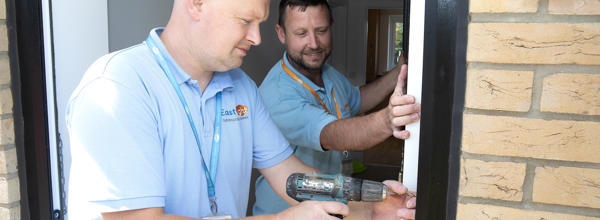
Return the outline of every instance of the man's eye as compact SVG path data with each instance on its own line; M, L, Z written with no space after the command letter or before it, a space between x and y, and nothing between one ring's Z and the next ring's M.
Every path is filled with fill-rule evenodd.
M248 24L251 22L248 20L244 19L240 19L242 24Z

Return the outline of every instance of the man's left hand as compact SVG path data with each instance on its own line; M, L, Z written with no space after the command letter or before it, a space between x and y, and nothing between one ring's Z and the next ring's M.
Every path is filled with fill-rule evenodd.
M398 181L387 180L382 183L388 186L388 190L393 191L399 195L392 195L388 196L386 200L374 204L373 208L372 217L373 220L377 220L410 219L414 219L415 215L416 197L409 196L405 195L408 191L408 189Z
M393 136L399 139L408 139L410 135L409 131L400 129L401 127L419 120L420 116L421 105L417 103L415 97L408 95L406 95L402 92L405 88L406 83L407 65L401 65L401 72L397 79L396 86L389 100L388 108L390 128Z

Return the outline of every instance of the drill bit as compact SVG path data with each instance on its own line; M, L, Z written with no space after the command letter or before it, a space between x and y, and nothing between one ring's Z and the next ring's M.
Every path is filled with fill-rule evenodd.
M392 195L407 197L416 197L416 194L412 192L408 192L403 194L400 194L390 191L389 194Z
M385 199L388 194L391 195L399 196L404 197L416 197L416 193L412 192L409 191L403 194L399 194L395 192L391 191L386 187L385 194L383 199L385 200Z

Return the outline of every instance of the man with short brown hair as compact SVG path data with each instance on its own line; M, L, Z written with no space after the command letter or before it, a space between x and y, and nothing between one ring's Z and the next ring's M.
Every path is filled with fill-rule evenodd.
M326 0L281 0L279 7L279 23L275 28L279 39L286 49L283 57L271 69L259 88L272 119L294 148L295 155L303 162L325 173L343 173L350 176L352 170L346 170L344 165L352 161L345 152L364 150L374 146L391 136L401 139L407 139L411 135L400 127L419 120L420 104L416 103L414 97L402 94L407 72L406 65L399 65L372 83L359 87L353 86L344 76L331 66L325 63L332 49L331 37L333 20L330 8ZM263 177L259 177L256 182L256 202L252 212L256 214L276 213L290 206L277 196ZM363 116L359 115L371 110L393 92L387 107Z

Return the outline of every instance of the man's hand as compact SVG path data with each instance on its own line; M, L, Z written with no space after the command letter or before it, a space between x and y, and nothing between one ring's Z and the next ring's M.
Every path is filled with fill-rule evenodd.
M393 136L399 139L406 139L410 137L410 133L405 130L401 130L400 127L404 126L411 123L418 121L420 117L419 113L421 109L421 105L415 102L415 98L412 96L403 94L403 91L405 88L407 73L407 65L402 65L400 73L398 77L395 89L390 98L388 107L389 111L389 117L391 128L393 132Z
M383 183L388 186L388 189L398 194L399 195L392 195L388 196L386 200L374 204L373 208L372 217L373 220L377 220L410 219L414 219L415 215L416 197L412 197L404 195L408 192L407 188L398 181L385 180Z
M277 220L326 220L324 219L333 220L339 220L339 218L328 215L331 214L339 214L345 216L349 215L349 210L348 206L344 204L339 202L327 201L304 201L281 212L276 214Z
M382 102L387 98L389 94L393 92L398 78L405 83L407 75L407 71L402 71L403 65L399 64L390 70L382 74L378 74L375 80L367 84L360 87L360 95L361 101L360 108L357 114L362 114L374 110L379 110L380 106L378 105Z
M404 57L404 53L400 53L400 56L397 57L397 61L398 65L407 64L407 61L405 55Z

